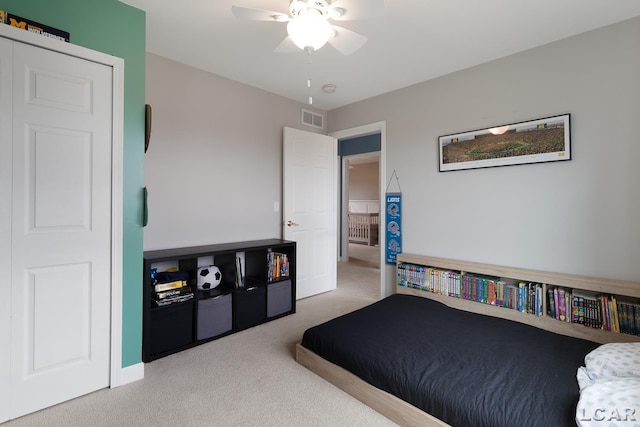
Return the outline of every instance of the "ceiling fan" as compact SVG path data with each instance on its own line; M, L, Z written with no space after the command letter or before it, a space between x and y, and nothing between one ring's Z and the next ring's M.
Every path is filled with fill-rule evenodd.
M243 20L258 21L287 22L288 37L276 47L275 52L286 53L294 52L301 49L309 53L319 49L328 42L343 55L348 55L356 51L366 43L367 37L342 27L330 24L330 21L339 21L365 19L381 16L384 12L385 6L385 0L291 0L288 13L279 12L236 6L232 6L232 13L239 19Z

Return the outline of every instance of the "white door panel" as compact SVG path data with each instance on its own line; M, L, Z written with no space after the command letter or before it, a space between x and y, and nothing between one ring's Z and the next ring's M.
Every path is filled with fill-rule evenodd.
M335 138L289 128L284 128L283 187L283 237L297 242L296 267L297 271L296 286L298 299L335 289L337 280L337 215L336 210L337 190L336 181L337 147Z
M25 93L25 102L28 104L51 108L59 111L68 111L91 114L93 103L92 79L70 75L64 71L60 73L55 70L40 68L37 65L33 66L27 65L24 70L27 74L26 79L28 89Z
M13 43L0 37L0 179L0 291L3 296L0 300L0 349L0 423L9 418L9 410L10 390L9 386L11 379L10 348L11 336L11 218L12 168L12 103L12 67Z
M108 386L110 377L111 213L112 103L112 67L106 66L16 42L13 57L13 161L11 219L12 227L11 242L11 384L10 417L14 418Z
M28 269L25 315L27 322L24 333L29 347L27 353L32 359L25 367L25 377L29 378L34 375L39 375L68 365L86 362L89 358L90 346L89 328L91 320L87 309L90 305L90 294L86 285L90 279L90 264L81 264ZM56 312L53 317L50 310L42 310L46 307L65 307L65 310ZM65 331L65 340L61 344L59 331Z
M29 204L27 211L33 215L29 220L29 232L50 231L54 228L60 231L73 229L90 231L91 197L91 134L51 128L29 126L27 157L25 167L30 169L25 171L29 181Z

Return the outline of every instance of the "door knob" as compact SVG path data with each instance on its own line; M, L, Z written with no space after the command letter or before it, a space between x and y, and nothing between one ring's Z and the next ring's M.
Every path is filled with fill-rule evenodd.
M298 226L300 225L296 223L291 220L288 220L287 222L287 226L291 227L294 226Z

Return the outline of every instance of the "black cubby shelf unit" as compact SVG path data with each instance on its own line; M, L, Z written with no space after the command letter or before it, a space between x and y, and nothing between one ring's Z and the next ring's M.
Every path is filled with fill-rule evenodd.
M293 313L296 309L296 242L278 239L259 240L149 251L144 251L143 280L143 361L148 362ZM157 282L152 276L159 273L174 270L188 273L188 279L180 289L188 297L169 303L162 299L156 287ZM198 289L197 277L199 267L217 266L221 274L220 284L211 290ZM277 259L277 271L274 275L273 259Z

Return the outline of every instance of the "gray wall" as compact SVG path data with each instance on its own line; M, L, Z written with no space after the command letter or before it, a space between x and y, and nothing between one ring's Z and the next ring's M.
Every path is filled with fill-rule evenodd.
M329 132L338 131L386 119L386 175L396 170L403 192L403 248L405 252L552 271L636 281L640 280L640 127L640 18L628 21L488 63L331 111L328 115ZM438 173L437 137L441 135L563 114L571 113L573 157L572 161ZM387 290L391 287L392 275L387 267Z
M308 106L151 54L147 54L146 67L146 102L152 106L153 114L150 146L145 156L145 183L149 192L149 221L144 230L144 250L280 237L281 233L281 212L274 212L274 202L281 203L282 173L282 127L289 126L313 132L315 130L301 125L301 107L309 110Z

